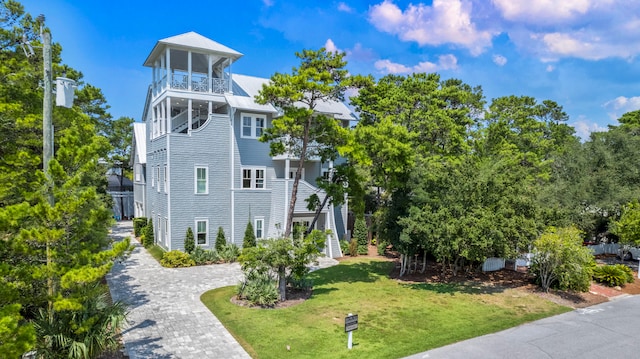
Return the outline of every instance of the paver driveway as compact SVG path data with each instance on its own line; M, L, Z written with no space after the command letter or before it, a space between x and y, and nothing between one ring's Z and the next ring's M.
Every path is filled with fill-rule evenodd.
M237 263L174 269L161 267L153 257L133 239L136 248L128 258L115 265L107 278L113 298L129 304L128 325L123 332L126 353L133 359L168 358L190 359L225 358L249 358L249 356L218 320L200 301L200 295L208 290L219 287L237 284L243 275ZM132 222L119 222L111 234L115 239L132 236Z

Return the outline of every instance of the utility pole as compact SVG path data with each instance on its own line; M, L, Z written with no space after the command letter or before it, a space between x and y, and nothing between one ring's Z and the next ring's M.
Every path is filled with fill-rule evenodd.
M43 42L44 74L43 126L43 168L47 183L46 191L48 200L50 205L54 206L53 186L52 179L49 170L49 163L53 156L54 140L52 118L52 64L51 41L51 34L43 30L44 24L44 14L38 17L41 27L41 35Z
M51 41L51 34L44 30L44 15L39 15L37 19L40 25L40 34L43 42L44 76L43 115L43 167L46 183L45 189L48 202L52 209L55 204L53 189L53 181L49 169L49 163L53 157L54 137L52 119L52 66ZM53 320L53 307L54 285L51 272L52 264L51 246L49 238L46 242L46 257L48 273L47 283L48 303L48 314L50 321Z

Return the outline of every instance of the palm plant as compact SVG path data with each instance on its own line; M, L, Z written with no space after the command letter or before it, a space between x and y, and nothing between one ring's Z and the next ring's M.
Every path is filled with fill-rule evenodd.
M36 351L39 358L54 359L93 359L106 352L114 350L118 347L118 333L125 321L126 307L122 302L111 302L106 285L90 284L81 289L80 307L49 312L41 308L34 324L37 335Z

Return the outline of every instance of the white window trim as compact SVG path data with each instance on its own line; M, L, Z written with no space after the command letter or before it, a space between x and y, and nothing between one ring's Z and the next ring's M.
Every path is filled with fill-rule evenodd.
M163 175L164 177L164 193L168 193L168 168L166 164L164 166L163 172L164 171Z
M263 132L267 127L267 119L266 115L262 114L250 113L241 113L240 118L240 132L241 138L256 139L261 136L256 136L256 127L257 119L263 119L264 123ZM251 133L248 137L244 133L244 117L251 117Z
M164 219L164 225L165 235L164 240L165 238L165 243L168 247L169 239L169 234L168 223L168 219L166 216Z
M156 166L155 168L157 180L157 187L156 185L157 192L160 192L160 187L161 181L160 174L161 174L160 170L160 166Z
M208 166L195 165L194 170L194 194L200 195L204 195L210 193L208 192L209 186L209 175ZM198 169L205 169L205 191L201 193L198 192Z
M194 221L194 225L195 231L194 235L195 245L204 246L208 246L209 244L210 231L208 218L195 218ZM199 244L198 241L198 222L205 222L205 243L203 244Z
M240 188L246 190L263 190L267 188L266 183L266 167L262 166L243 166L240 171L241 179ZM250 187L244 187L244 170L251 170L251 178ZM256 187L256 181L257 177L256 175L258 170L261 170L263 175L262 179L263 181L263 185L260 189Z
M289 171L289 179L294 180L295 178L295 176L298 170L298 167L291 167ZM302 168L302 170L300 178L301 180L305 180L305 168Z
M254 220L254 233L256 237L256 239L264 239L265 230L264 223L264 217L256 217ZM262 233L259 237L258 234L258 225L259 221L262 225L260 226Z
M155 174L155 167L151 167L151 171L152 177L151 186L152 188L155 187L155 179L156 181Z

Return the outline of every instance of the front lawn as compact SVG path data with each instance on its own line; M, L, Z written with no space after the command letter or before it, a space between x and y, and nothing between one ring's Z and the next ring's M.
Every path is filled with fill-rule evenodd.
M235 293L235 287L225 287L203 293L201 299L253 358L290 358L398 358L474 337L498 331L524 323L571 310L526 292L515 289L497 290L491 287L451 284L409 284L390 279L388 275L394 263L356 256L331 268L319 270L310 275L314 285L312 297L301 304L282 309L262 309L242 307L231 303L230 299ZM347 335L344 331L344 318L348 313L359 314L359 328L353 334L354 349L347 350Z

